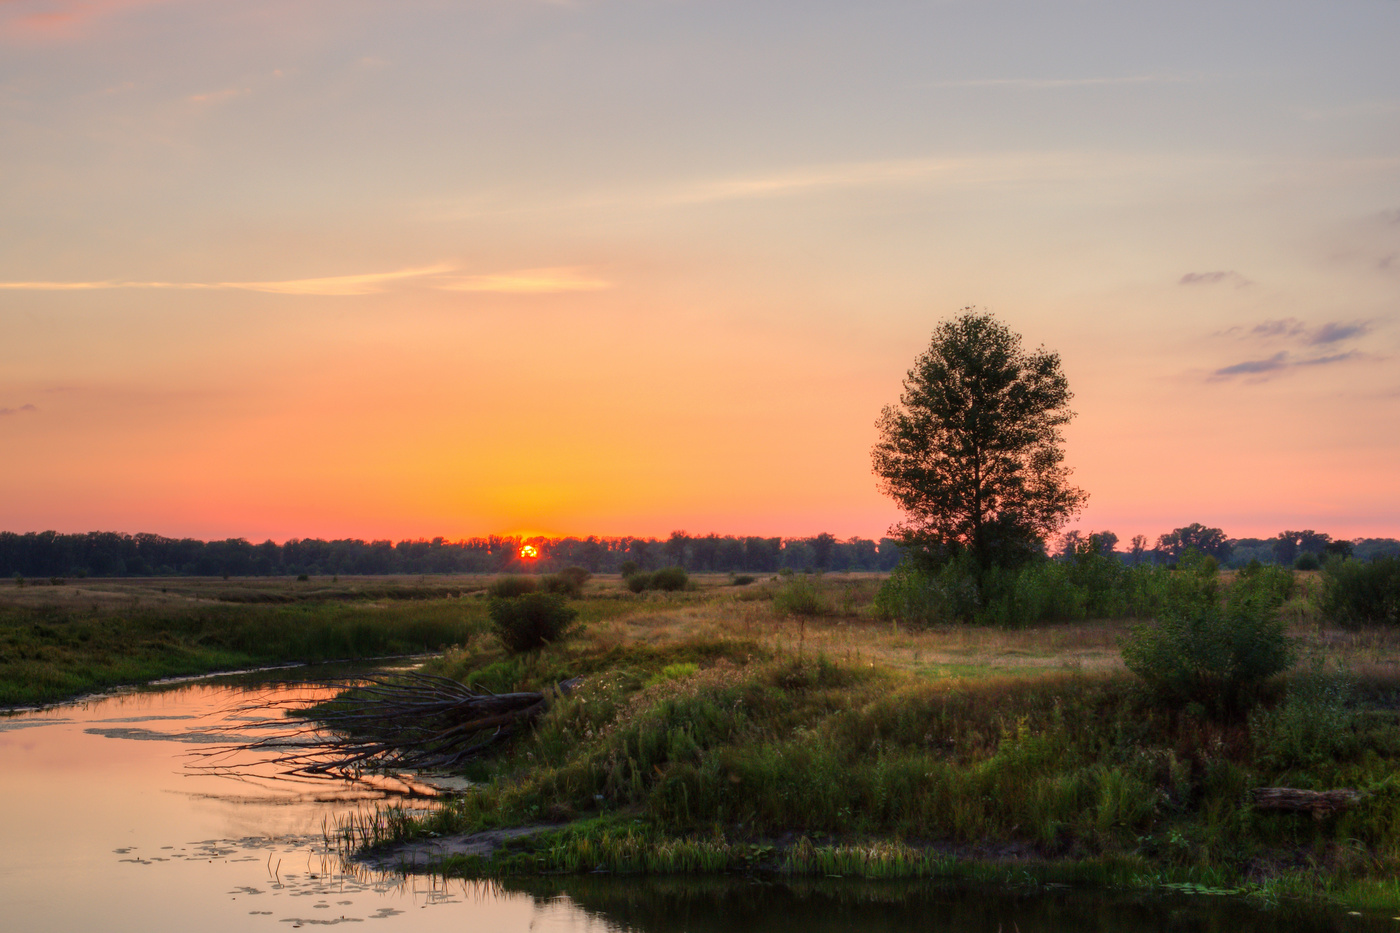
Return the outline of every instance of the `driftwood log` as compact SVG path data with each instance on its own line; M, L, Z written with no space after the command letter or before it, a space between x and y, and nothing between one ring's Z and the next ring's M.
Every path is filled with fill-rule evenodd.
M1257 808L1311 813L1315 819L1320 820L1327 815L1353 807L1363 800L1366 794L1353 789L1339 789L1327 791L1314 791L1282 787L1262 787L1251 790L1252 801Z
M342 775L382 769L430 770L455 768L526 727L548 708L551 698L568 694L579 680L565 681L550 691L498 694L477 690L452 679L413 672L386 678L366 678L351 682L318 685L342 691L334 701L309 709L296 709L289 700L282 718L268 719L254 725L270 733L261 739L209 753L213 758L234 750L272 752L272 761L297 775Z

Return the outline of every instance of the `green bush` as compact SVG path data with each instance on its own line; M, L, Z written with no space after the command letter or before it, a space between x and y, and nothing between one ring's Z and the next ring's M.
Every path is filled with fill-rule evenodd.
M683 568L676 566L657 570L651 576L650 588L667 591L677 591L685 589L689 582L687 573Z
M1320 601L1324 616L1342 625L1381 624L1400 624L1400 557L1390 556L1365 562L1351 558L1331 559L1324 565L1322 575L1323 583Z
M536 592L539 584L536 577L514 574L500 576L489 585L487 592L490 597L502 599L509 599Z
M878 616L914 625L944 624L953 622L974 620L980 605L977 580L971 558L966 555L958 555L937 569L929 569L908 558L901 561L876 595L873 606Z
M831 608L815 583L810 576L804 574L793 578L774 594L773 607L776 612L790 615L811 616L823 615L829 613Z
M554 574L549 575L541 579L541 589L545 592L558 594L573 598L581 598L583 586L591 576L590 572L581 567L572 566L565 568Z
M658 570L651 573L636 572L626 576L624 582L628 589L635 593L651 590L676 591L685 589L689 583L688 575L684 569L678 566Z
M735 586L748 586L756 581L756 577L748 574L740 574L733 577L731 583Z
M1321 566L1321 562L1318 556L1310 552L1303 552L1297 556L1294 562L1293 569L1301 571L1314 571L1319 570Z
M634 561L628 560L622 562L619 566L619 572L621 576L625 578L636 574L640 569L639 565Z
M1261 682L1291 666L1295 650L1278 610L1283 600L1276 582L1269 574L1243 575L1219 598L1214 564L1198 563L1175 571L1167 604L1157 621L1134 626L1121 644L1122 656L1127 667L1145 681L1164 700L1197 702L1223 712L1237 709Z
M494 628L502 643L509 653L516 654L536 649L565 639L576 631L575 622L579 612L568 606L563 595L549 593L527 593L511 598L491 597L488 610Z

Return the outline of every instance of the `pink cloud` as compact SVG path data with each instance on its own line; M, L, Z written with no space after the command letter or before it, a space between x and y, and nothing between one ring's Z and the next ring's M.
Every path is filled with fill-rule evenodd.
M168 3L173 0L0 0L0 38L13 40L38 39L61 39L73 37L91 22L123 13L128 10Z

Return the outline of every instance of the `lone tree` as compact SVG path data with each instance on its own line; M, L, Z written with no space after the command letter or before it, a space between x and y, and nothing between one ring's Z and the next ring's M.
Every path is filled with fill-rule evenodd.
M1042 348L1028 354L1021 349L1021 338L989 314L965 308L957 318L939 324L928 347L907 374L899 404L885 407L877 424L881 437L871 453L882 491L891 496L905 513L904 521L891 530L924 561L938 565L961 553L969 553L981 572L995 565L1015 565L1031 556L1082 507L1088 495L1068 483L1069 471L1063 464L1061 427L1074 416L1067 406L1071 396L1057 355Z

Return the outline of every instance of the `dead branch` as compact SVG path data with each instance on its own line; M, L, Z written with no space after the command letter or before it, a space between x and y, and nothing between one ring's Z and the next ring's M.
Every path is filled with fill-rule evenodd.
M498 694L477 690L449 678L412 672L385 678L368 677L351 682L322 683L316 686L340 691L336 698L306 710L304 700L287 700L255 707L264 719L234 727L241 731L253 729L269 733L256 741L227 746L201 755L216 761L209 768L221 768L216 759L238 752L272 752L272 763L282 766L288 773L312 775L355 774L365 770L397 769L420 770L447 769L459 766L531 724L548 707L552 697L567 695L578 680L565 681L551 691ZM283 717L268 718L279 710Z

